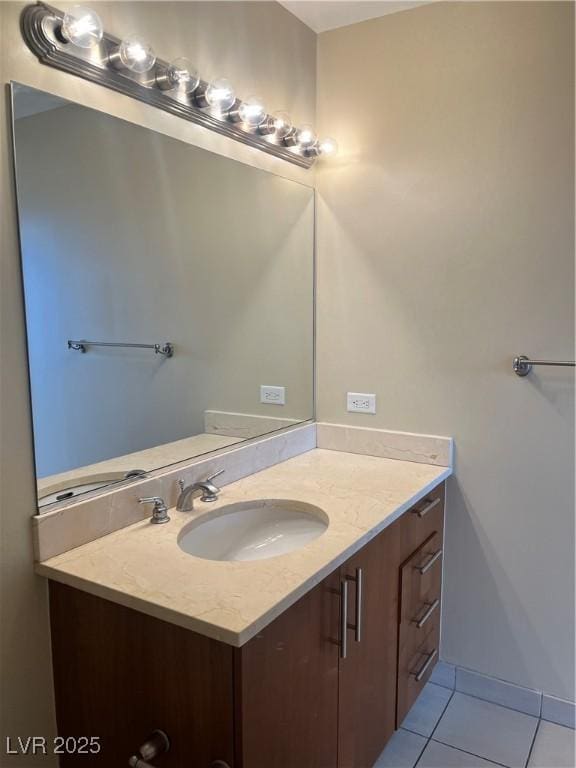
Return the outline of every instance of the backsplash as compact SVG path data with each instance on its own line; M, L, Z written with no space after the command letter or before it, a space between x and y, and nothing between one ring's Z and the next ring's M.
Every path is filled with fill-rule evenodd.
M311 423L232 449L222 454L171 467L167 471L123 487L108 491L100 495L33 518L35 557L37 561L43 561L143 519L150 515L150 509L138 503L139 498L145 496L162 496L170 508L175 505L179 491L176 480L182 479L187 484L197 481L221 469L226 469L217 482L223 486L312 449L316 447L316 424Z

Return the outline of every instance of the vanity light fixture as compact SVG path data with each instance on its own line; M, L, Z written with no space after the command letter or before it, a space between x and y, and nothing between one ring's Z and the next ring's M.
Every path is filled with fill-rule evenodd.
M338 151L338 144L333 138L327 137L317 142L313 149L313 150L317 155L325 157L333 157L337 155Z
M259 127L259 132L264 135L273 135L276 139L281 140L285 139L293 130L292 122L290 117L286 112L278 111L267 117Z
M309 149L315 145L317 138L312 127L313 126L305 125L296 131L295 140L297 145L305 150Z
M266 121L267 115L266 110L260 98L256 96L251 96L241 102L237 111L239 120L245 125L250 128L256 128Z
M110 63L117 69L125 69L138 74L143 74L150 71L154 66L156 62L156 56L150 44L142 38L136 35L130 35L122 40L120 44L117 48L110 56Z
M42 63L107 87L302 167L310 168L319 156L334 155L336 142L328 139L318 142L313 128L307 124L296 128L285 112L267 113L261 99L254 96L239 100L230 82L222 77L209 82L203 81L190 61L184 57L168 62L157 58L150 43L136 34L120 39L105 31L98 15L88 7L75 5L65 13L42 2L24 7L21 17L21 30L27 45Z
M299 128L293 127L285 136L283 140L285 145L291 147L305 155L314 157L315 153L311 151L317 142L317 137L311 125L304 125Z
M232 85L226 78L218 78L207 86L204 92L204 99L207 106L217 110L221 113L226 113L232 108L236 101L236 96Z
M194 92L200 83L200 79L197 71L193 64L187 58L181 57L172 62L167 68L160 68L156 76L156 84L163 90L176 90L180 93L185 94L189 94Z
M73 5L65 14L59 31L64 39L72 44L84 49L89 49L99 44L102 39L104 30L102 23L97 13L90 8L80 5Z

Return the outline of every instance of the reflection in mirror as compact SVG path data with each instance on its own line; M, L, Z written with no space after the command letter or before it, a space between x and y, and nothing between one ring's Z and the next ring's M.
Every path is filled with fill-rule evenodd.
M43 507L116 482L128 482L146 472L313 418L313 191L307 187L107 115L20 85L13 85L16 172L39 504Z

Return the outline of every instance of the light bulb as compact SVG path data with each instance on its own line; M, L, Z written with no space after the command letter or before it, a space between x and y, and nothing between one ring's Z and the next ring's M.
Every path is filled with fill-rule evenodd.
M169 66L157 79L158 85L164 90L168 90L177 89L179 92L187 94L192 93L198 86L200 81L198 73L192 62L185 58L181 57L173 61Z
M296 141L299 146L304 149L308 149L313 146L317 139L317 138L312 127L308 125L303 125L297 132L296 137Z
M283 139L291 132L293 128L290 116L285 112L280 111L274 113L272 116L272 121L271 125L274 135L279 139Z
M239 120L247 126L255 128L262 124L266 119L267 116L265 108L260 98L252 95L245 100L243 100L238 109Z
M99 44L103 36L103 25L98 15L94 11L87 7L80 5L73 5L66 13L63 18L61 29L62 34L65 39L78 47L87 49Z
M122 66L129 70L140 74L147 72L153 68L156 60L155 54L150 44L145 40L135 35L131 35L122 40L118 52L120 61Z
M318 151L320 155L328 157L334 157L338 152L338 144L333 138L327 137L318 142Z
M236 98L233 88L230 82L224 78L220 78L209 84L204 95L205 100L210 107L218 108L221 112L226 112L234 105Z

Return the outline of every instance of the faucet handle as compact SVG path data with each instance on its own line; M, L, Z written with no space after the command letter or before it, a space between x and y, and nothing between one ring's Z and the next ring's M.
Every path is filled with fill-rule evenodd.
M204 482L209 482L221 475L225 472L225 471L224 467L206 478Z
M165 506L165 503L162 497L153 496L151 497L142 497L137 500L141 504L148 503L152 503L156 506Z
M167 507L163 498L155 496L150 497L143 497L138 499L139 503L142 504L150 503L154 505L151 520L152 523L159 524L169 522L170 518L167 513L168 512Z

